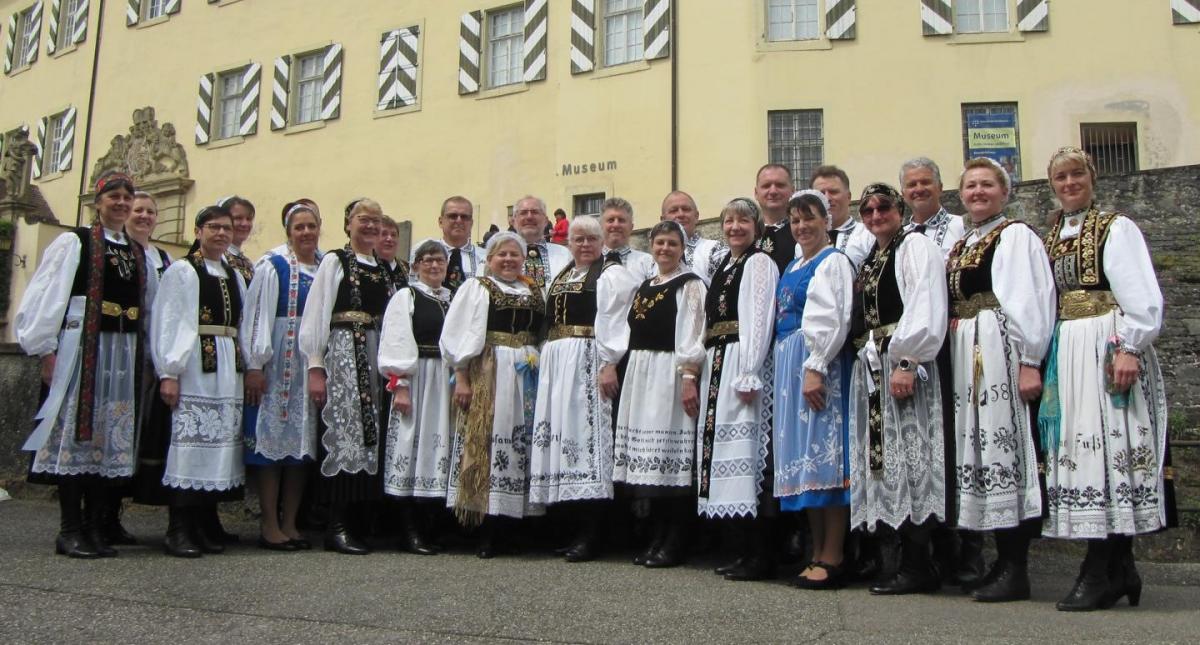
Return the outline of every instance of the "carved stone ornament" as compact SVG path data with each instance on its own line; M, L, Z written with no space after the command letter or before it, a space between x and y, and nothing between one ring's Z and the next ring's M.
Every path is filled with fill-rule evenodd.
M133 111L133 124L129 129L129 134L113 136L108 152L96 161L89 183L94 186L99 177L110 171L117 171L131 175L138 186L158 183L167 179L189 179L187 156L183 146L176 141L176 129L171 123L165 123L160 127L155 117L155 108L147 106Z
M37 148L28 138L28 129L18 128L3 134L3 142L0 147L3 151L0 161L0 201L33 205L33 194L30 178L30 171Z

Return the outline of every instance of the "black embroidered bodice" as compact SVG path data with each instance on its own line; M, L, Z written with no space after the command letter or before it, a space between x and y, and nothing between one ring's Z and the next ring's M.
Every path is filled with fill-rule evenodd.
M519 295L506 293L488 277L477 278L489 293L489 303L487 323L487 331L509 333L513 334L525 332L536 334L541 330L545 309L545 305L541 298L541 291L535 286L530 286L531 294Z
M418 349L418 356L422 358L440 358L439 342L443 327L448 304L413 287L409 287L413 300L412 326L414 338Z
M976 294L993 293L992 268L996 251L999 245L1001 233L1004 229L1013 224L1015 220L1006 220L987 233L973 246L967 249L965 238L956 243L950 254L947 273L950 299L952 303L964 302Z
M850 331L848 341L859 338L872 329L896 323L900 320L903 312L903 305L896 277L896 253L906 235L899 232L886 248L881 249L876 245L864 261L856 280Z
M137 257L131 245L136 242L118 243L105 238L103 288L103 301L113 303L124 309L140 307L141 296L139 289ZM91 268L90 250L91 244L90 229L80 229L77 233L81 241L80 258L72 286L71 296L86 296L88 279ZM141 320L145 312L141 312L137 320L107 315L100 315L100 331L111 332L136 332L140 330Z
M653 285L649 279L644 282L635 295L627 318L630 326L629 349L674 352L675 348L675 330L677 314L676 292L687 283L700 278L696 274L689 272L658 285Z
M718 323L738 320L738 309L740 289L746 264L751 256L762 251L752 247L734 260L731 254L725 257L714 274L705 300L706 324L708 330L712 330Z
M782 276L787 266L795 257L795 241L786 217L782 222L772 225L767 225L762 236L756 243L756 248L769 254L776 264Z
M574 267L573 262L559 274L549 289L547 305L547 324L552 325L568 325L593 326L598 309L597 300L597 283L603 270L620 263L610 260L593 262L582 281L567 281Z
M370 266L361 262L353 262L353 271L346 271L348 263L345 251L336 251L342 259L343 271L344 275L338 287L333 309L333 313L356 311L362 311L378 318L382 316L393 291L390 272L381 265ZM352 307L351 280L357 280L361 301L361 308Z
M1102 213L1092 207L1083 214L1079 233L1076 237L1064 240L1059 240L1064 220L1068 218L1062 214L1046 236L1045 243L1057 289L1061 292L1079 290L1112 291L1103 267L1104 251L1109 230L1118 213Z

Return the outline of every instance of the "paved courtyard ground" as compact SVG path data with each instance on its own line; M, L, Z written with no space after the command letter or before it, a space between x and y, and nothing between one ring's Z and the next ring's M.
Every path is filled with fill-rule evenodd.
M12 500L0 502L0 643L429 643L540 642L571 643L731 643L735 642L912 643L1194 643L1200 640L1200 564L1140 564L1146 586L1141 605L1088 614L1063 614L1052 606L1069 588L1078 562L1043 546L1034 550L1034 600L997 606L981 606L950 590L935 595L877 599L860 586L836 592L801 592L781 583L732 583L716 577L705 560L676 569L651 571L629 564L623 555L583 564L567 564L546 553L481 560L465 549L429 558L384 550L362 558L315 551L304 553L270 553L248 545L256 527L248 522L230 524L247 543L224 554L190 561L164 557L159 546L166 513L136 506L125 514L126 526L148 545L123 548L119 558L78 562L51 553L57 525L57 505L46 501Z

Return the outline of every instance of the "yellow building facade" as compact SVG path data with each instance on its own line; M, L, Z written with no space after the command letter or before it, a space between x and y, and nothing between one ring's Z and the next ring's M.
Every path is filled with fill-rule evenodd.
M278 209L301 195L318 201L324 212L323 248L343 244L342 206L357 196L373 196L394 219L411 221L413 240L433 235L443 198L460 193L475 203L477 238L493 223L504 229L509 205L528 193L572 214L594 212L602 198L619 195L634 203L639 226L655 220L663 196L674 187L691 192L707 217L733 196L751 194L756 168L780 160L804 176L816 163L837 163L849 173L854 192L871 180L895 181L900 163L919 154L940 162L951 184L965 156L986 153L1009 165L1021 180L1044 178L1044 162L1059 145L1083 144L1113 172L1200 163L1200 0L437 0L338 3L314 0L0 0L5 62L0 81L0 132L26 131L39 152L29 163L30 183L62 226L88 221L89 182L98 162L134 153L111 149L118 134L133 148L134 111L152 106L158 126L174 125L174 146L162 143L168 171L187 176L170 187L173 219L158 234L184 243L192 236L187 221L201 207L236 192L258 205L256 231L246 246L252 256L283 241ZM34 269L39 252L60 228L18 220L13 245L12 310ZM185 174L170 162L186 156Z

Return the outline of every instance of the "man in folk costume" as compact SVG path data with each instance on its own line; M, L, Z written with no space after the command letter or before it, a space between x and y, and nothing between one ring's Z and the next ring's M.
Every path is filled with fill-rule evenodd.
M483 249L478 245L472 243L470 238L473 221L473 206L469 199L458 195L444 199L438 219L438 225L442 232L441 238L431 238L441 243L447 254L446 274L442 284L453 293L467 280L481 274L485 266ZM409 262L416 262L415 249L420 248L426 240L422 240L413 246L415 251Z
M153 297L157 274L148 274L144 249L121 231L130 214L135 189L130 176L110 172L97 181L94 201L97 217L92 226L61 234L47 249L22 299L14 320L15 338L27 354L41 357L41 375L48 392L35 420L39 422L22 449L34 452L29 474L29 482L58 485L61 521L55 552L78 559L117 556L100 527L110 501L109 488L128 483L136 465L136 421L140 400L142 314Z
M572 259L569 251L561 245L548 244L545 240L544 231L548 223L545 202L537 197L528 194L515 203L511 224L527 245L524 274L532 280L542 292L543 301L547 295L549 287L555 277L566 268Z
M628 244L634 228L633 206L620 196L606 199L601 209L600 224L603 236L603 245L600 258L606 262L616 262L625 267L636 280L641 281L651 278L657 274L657 268L654 261L648 253L633 248Z
M860 267L876 243L874 238L862 223L851 215L850 204L852 198L848 176L844 170L835 165L825 165L815 169L810 180L810 188L817 190L825 195L830 204L833 227L829 234L835 248L847 254L856 267Z
M661 221L674 221L682 226L686 234L683 264L688 267L702 279L707 286L718 266L728 253L728 249L721 241L708 239L701 236L697 229L700 213L692 196L682 191L673 191L665 197L661 207Z
M780 274L795 257L795 241L789 226L788 202L794 192L793 179L789 168L780 164L766 164L760 168L756 175L755 188L755 198L762 211L764 230L755 247L769 254L775 262Z
M161 297L156 299L152 324L152 349L161 398L172 409L170 440L162 482L170 491L169 522L164 547L169 555L186 558L223 552L226 539L217 520L216 503L242 498L244 481L242 417L244 357L238 339L246 286L241 274L224 260L235 227L229 209L210 205L196 216L196 240L185 259L174 263L163 273Z
M941 203L943 185L939 166L928 157L917 157L902 163L899 174L900 188L910 214L904 226L904 232L919 232L934 241L940 248L944 258L948 258L953 246L966 235L962 216L948 213Z

